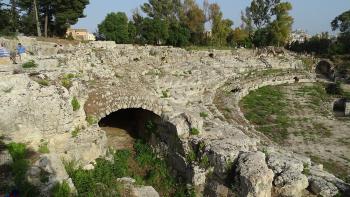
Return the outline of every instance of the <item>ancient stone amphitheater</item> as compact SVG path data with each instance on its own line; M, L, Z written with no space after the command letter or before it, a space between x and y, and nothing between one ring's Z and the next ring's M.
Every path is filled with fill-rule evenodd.
M244 117L238 105L239 100L251 91L262 86L301 82L312 82L317 80L314 71L308 70L298 56L289 52L273 53L241 49L230 51L187 51L183 49L168 47L117 45L111 42L96 42L74 45L62 45L23 37L19 40L26 46L31 53L24 61L34 60L39 66L27 69L11 64L0 65L0 130L6 141L25 142L36 151L42 140L47 141L50 153L41 155L28 174L28 179L45 191L57 182L68 181L74 187L62 164L62 159L76 160L87 169L91 169L94 159L105 156L107 148L107 136L99 126L98 121L112 113L122 109L141 109L154 113L158 118L158 134L152 142L154 149L167 159L169 166L185 177L188 182L196 186L203 196L255 196L259 197L276 196L334 196L340 192L348 194L350 185L323 170L322 166L312 162L309 158L282 149L254 129ZM40 183L37 177L41 170L50 174L50 183ZM239 190L233 193L226 178L231 176L238 185ZM208 158L210 167L204 169L200 167L199 162L204 156ZM82 107L74 111L71 102L75 96ZM189 162L185 157L191 151L196 153L196 161ZM13 46L19 41L15 40L0 39L8 46ZM78 127L80 131L76 137L71 137L71 131ZM193 129L200 132L197 136L190 133ZM62 80L69 80L68 85L63 85ZM222 112L226 109L231 109L228 115ZM48 84L41 84L44 79ZM304 167L309 167L306 174Z

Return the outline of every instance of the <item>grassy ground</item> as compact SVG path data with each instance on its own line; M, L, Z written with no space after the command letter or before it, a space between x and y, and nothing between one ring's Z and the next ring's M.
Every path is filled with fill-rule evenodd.
M335 118L332 111L332 101L336 98L344 95L328 95L325 89L326 84L320 83L296 83L288 85L272 86L264 87L252 92L241 101L240 105L243 112L248 120L255 125L257 130L263 133L273 141L291 150L311 157L314 162L323 164L325 169L341 178L346 178L350 172L350 152L349 146L350 142L349 133L350 125L347 118Z
M256 125L258 130L262 132L276 142L282 143L288 137L288 133L287 128L291 126L291 122L288 116L287 105L285 97L281 91L280 86L275 87L271 86L266 86L250 93L250 94L241 101L241 106L246 117L250 122Z

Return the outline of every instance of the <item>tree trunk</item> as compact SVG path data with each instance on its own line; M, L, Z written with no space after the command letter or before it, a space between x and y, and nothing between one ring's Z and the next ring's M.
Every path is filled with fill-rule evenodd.
M10 0L11 8L11 18L13 31L17 33L18 32L18 28L17 23L18 22L17 17L17 4L16 0Z
M39 37L43 36L41 34L40 24L39 20L37 7L36 0L33 0L34 11L36 24L37 28L37 36Z
M44 32L46 39L48 35L48 8L47 8L45 16L45 32Z

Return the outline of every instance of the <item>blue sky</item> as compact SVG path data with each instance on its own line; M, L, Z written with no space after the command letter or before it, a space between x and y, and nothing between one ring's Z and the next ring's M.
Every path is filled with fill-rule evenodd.
M317 32L331 31L330 23L336 16L345 11L350 9L350 0L288 0L292 3L293 7L291 14L294 18L294 22L293 29L303 29L312 34L319 33ZM133 9L136 8L148 0L90 0L90 4L85 11L87 17L79 20L75 27L84 28L88 28L91 32L95 32L98 24L102 21L107 13L121 11L126 12L129 17ZM243 10L250 4L251 0L210 0L211 3L214 2L218 3L221 7L225 18L229 18L234 21L235 26L239 26L241 24L240 15L241 10ZM201 6L204 0L196 0Z

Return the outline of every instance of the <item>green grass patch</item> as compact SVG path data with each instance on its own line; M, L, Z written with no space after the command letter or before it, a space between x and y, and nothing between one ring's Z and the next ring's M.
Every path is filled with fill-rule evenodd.
M308 86L302 86L302 87L298 89L297 93L299 96L308 97L309 99L308 104L318 107L325 102L329 101L330 97L327 93L325 87L325 85L321 83L313 83L312 85Z
M71 102L72 108L73 106L73 111L76 111L80 109L80 104L77 98L74 96Z
M33 60L31 60L23 64L22 65L23 68L33 68L38 67L38 64Z
M278 143L283 143L287 139L289 134L287 129L292 126L292 122L288 115L288 104L284 95L281 90L282 86L266 86L252 92L247 96L243 98L240 104L246 117L249 121L257 126L257 129L269 137L274 141Z

